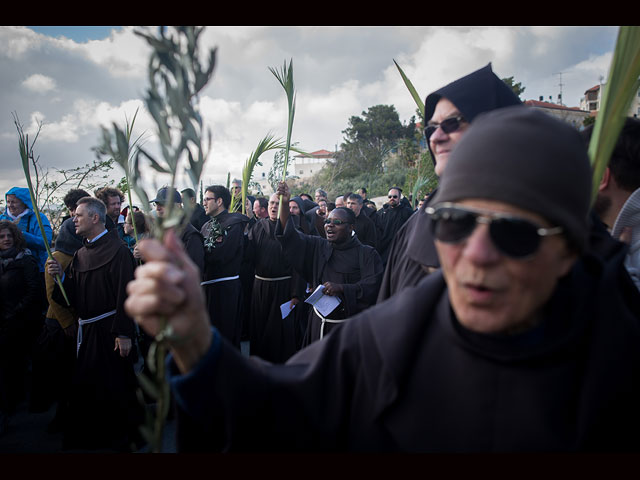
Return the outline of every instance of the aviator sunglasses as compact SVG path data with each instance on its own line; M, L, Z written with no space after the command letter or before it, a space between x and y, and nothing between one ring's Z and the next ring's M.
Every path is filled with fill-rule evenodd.
M435 238L444 243L458 243L469 237L475 229L478 223L488 224L491 241L502 254L513 258L525 258L535 253L539 247L542 237L562 233L562 227L543 228L528 220L508 214L481 211L451 203L444 203L433 208L429 207L425 210L431 217L432 221L431 226Z
M461 127L461 123L465 121L463 116L460 115L455 117L451 117L444 120L439 124L430 124L425 127L424 132L426 139L429 139L430 137L437 129L439 127L447 134L452 133L456 131Z

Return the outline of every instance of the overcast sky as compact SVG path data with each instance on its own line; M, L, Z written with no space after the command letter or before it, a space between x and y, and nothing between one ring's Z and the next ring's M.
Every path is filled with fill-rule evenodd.
M606 78L618 31L617 27L296 27L207 27L200 48L218 47L217 63L212 80L202 94L200 105L203 116L213 135L213 149L202 178L205 184L226 183L227 171L239 178L243 164L267 132L285 139L287 107L284 91L268 67L280 68L292 58L297 97L293 139L305 151L333 150L341 143L350 118L377 104L394 105L405 124L417 109L392 60L397 60L424 100L428 93L491 62L495 73L501 78L512 76L526 88L521 99L556 98L562 88L563 104L578 107L584 92ZM19 155L13 113L17 114L27 133L33 133L38 120L44 124L35 148L41 164L52 171L90 163L95 158L91 148L99 143L100 127L115 121L122 125L140 107L134 135L145 132L148 142L153 142L154 123L144 110L143 94L148 85L147 66L150 51L145 41L133 33L137 27L50 27L0 26L0 103L2 107L0 119L0 191L5 192L13 186L26 186ZM266 172L274 156L269 152L261 158ZM125 174L116 166L112 177L119 179Z

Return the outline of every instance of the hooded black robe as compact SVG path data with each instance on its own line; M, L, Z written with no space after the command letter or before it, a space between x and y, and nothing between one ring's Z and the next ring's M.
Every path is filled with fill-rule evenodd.
M386 265L390 252L391 245L396 234L414 212L404 197L396 207L385 206L376 212L376 217L375 221L377 228L377 233L376 248L382 259L383 264Z
M283 363L298 350L303 333L292 311L283 320L279 306L295 297L303 302L306 283L294 272L275 235L277 221L265 218L258 221L249 233L247 253L254 267L255 275L251 300L251 320L249 333L250 343L250 353L273 363ZM303 306L299 304L296 309Z
M380 257L374 248L361 244L357 237L352 237L341 244L330 242L321 237L305 235L295 230L291 216L285 228L277 224L276 237L281 243L284 252L294 268L305 279L312 291L318 286L328 281L342 285L344 291L339 296L342 301L338 307L325 318L333 320L344 320L373 305L377 295L383 270ZM304 347L319 339L323 321L312 307L309 311L308 323L303 342ZM323 329L324 335L341 324L326 322Z
M398 231L390 247L378 301L383 301L407 286L413 286L433 269L440 267L430 227L430 217L423 212L429 202L424 202L422 209L409 219L404 227ZM493 73L490 63L484 67L450 83L428 95L425 102L425 118L431 118L440 99L444 97L456 106L467 122L471 123L479 113L515 105L522 105L521 101L505 83ZM435 161L429 142L426 142L433 160ZM435 191L429 198L434 198Z
M354 229L358 238L362 244L371 246L375 248L377 244L377 230L374 221L365 213L364 206L356 218L356 222L354 226Z

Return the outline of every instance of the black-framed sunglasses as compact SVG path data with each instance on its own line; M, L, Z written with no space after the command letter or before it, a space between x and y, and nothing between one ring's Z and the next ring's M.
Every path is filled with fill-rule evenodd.
M398 198L398 195L388 195L388 199L389 197L390 199L392 198L396 199L394 198Z
M562 227L543 228L531 221L510 214L481 211L457 204L445 202L434 207L429 207L425 210L432 218L431 228L436 239L445 243L458 243L469 237L475 229L477 224L481 223L489 225L489 233L492 241L498 250L505 255L514 258L521 259L534 254L540 246L542 237L559 234L563 231Z
M452 117L444 119L441 123L437 124L429 124L425 127L424 132L426 139L429 139L432 134L436 131L438 127L442 128L443 132L448 134L457 131L465 121L464 116L460 115L458 116Z
M323 221L325 225L329 225L333 224L334 226L338 226L348 224L350 224L350 222L345 221L338 219L327 219Z

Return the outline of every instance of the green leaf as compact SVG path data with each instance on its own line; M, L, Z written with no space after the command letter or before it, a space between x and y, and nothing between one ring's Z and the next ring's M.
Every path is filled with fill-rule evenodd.
M640 27L634 26L622 26L619 30L616 44L607 82L604 86L601 97L602 99L593 129L588 151L593 171L592 194L592 203L596 199L599 186L624 123L632 98L638 92L640 72Z
M425 106L423 100L417 92L415 88L412 83L398 64L395 60L393 60L403 80L414 100L421 114L422 118L426 120L425 117Z

